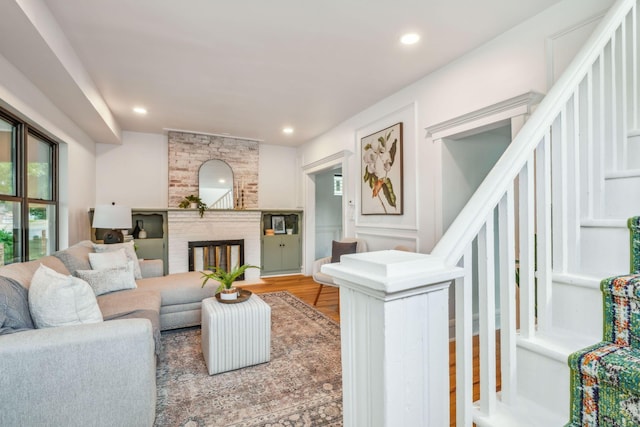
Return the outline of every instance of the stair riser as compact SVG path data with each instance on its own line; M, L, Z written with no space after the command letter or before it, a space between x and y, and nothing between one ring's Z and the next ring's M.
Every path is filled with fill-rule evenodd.
M628 156L627 169L636 169L640 168L640 134L638 135L633 135L628 138Z
M604 210L606 218L628 218L640 214L640 176L632 176L634 177L616 178L608 178L605 182L605 203ZM640 168L640 163L635 166Z
M552 318L554 327L566 330L580 335L592 337L594 342L600 341L602 337L602 305L602 294L599 289L590 288L563 283L554 282L553 289L553 298L554 298Z
M628 273L630 269L630 256L629 233L627 227L581 227L581 270L574 273L595 277L599 279Z
M570 371L566 361L562 362L547 357L525 348L517 347L517 356L518 394L542 406L555 413L566 414L568 420L570 391L569 386Z

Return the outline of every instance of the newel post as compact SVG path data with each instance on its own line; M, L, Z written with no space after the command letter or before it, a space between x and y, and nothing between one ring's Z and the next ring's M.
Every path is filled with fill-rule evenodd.
M322 271L333 276L340 289L343 386L343 418L345 427L449 426L449 331L448 301L449 285L454 278L462 276L462 271L459 267L446 266L441 258L422 254L398 251L380 251L342 256L340 263L322 266Z

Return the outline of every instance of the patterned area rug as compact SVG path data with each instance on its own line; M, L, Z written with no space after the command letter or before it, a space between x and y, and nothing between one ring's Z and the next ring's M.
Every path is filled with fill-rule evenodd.
M201 350L201 328L162 332L163 351L157 372L158 397L155 426L183 426L187 427L216 426L252 427L257 426L281 427L298 426L342 426L342 396L339 325L310 306L286 291L258 295L272 308L271 362L220 374L209 376Z

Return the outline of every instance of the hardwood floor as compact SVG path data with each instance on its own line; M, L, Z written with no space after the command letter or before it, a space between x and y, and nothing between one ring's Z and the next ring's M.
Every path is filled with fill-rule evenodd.
M261 279L267 284L261 285L247 285L242 287L257 293L275 292L285 290L312 305L318 292L319 285L313 281L312 276L294 275L288 276L266 277ZM330 286L324 286L316 307L319 311L335 320L339 322L339 292L338 288Z
M257 293L262 293L286 290L309 304L313 305L319 286L310 276L296 275L284 276L262 278L265 284L257 285L248 285L243 287ZM337 287L324 286L316 307L321 312L339 322L340 318L339 311L339 291ZM455 426L455 342L451 341L449 345L450 398L450 414L451 426ZM474 387L473 396L475 402L479 397L479 361L477 336L474 339L473 363L474 369ZM498 388L500 379L498 375ZM500 356L498 353L498 363ZM497 369L499 375L499 365Z

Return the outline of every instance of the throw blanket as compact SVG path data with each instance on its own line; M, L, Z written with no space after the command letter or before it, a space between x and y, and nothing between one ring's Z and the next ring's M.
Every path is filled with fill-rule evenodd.
M159 319L157 312L150 310L145 310L141 309L128 312L115 314L104 318L105 321L112 320L120 319L137 318L145 318L150 320L152 324L153 335L155 346L155 352L158 357L161 353L161 339Z

